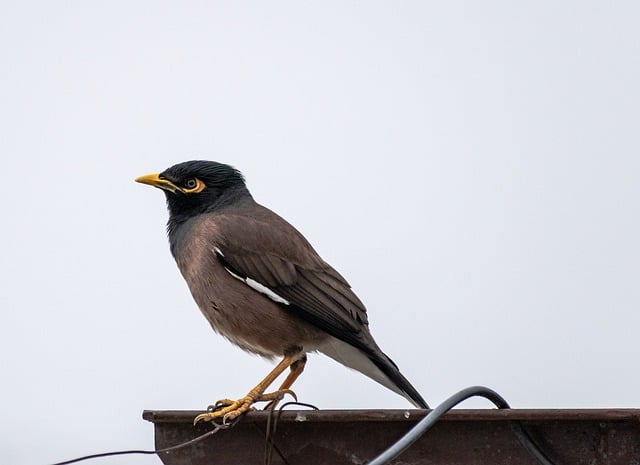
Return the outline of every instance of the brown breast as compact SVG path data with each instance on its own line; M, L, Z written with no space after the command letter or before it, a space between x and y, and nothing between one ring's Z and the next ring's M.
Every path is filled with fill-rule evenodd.
M184 236L176 257L177 264L198 306L215 331L243 349L267 357L280 356L296 347L301 347L304 351L315 350L319 343L326 338L326 334L297 317L293 312L289 311L234 277L222 264L216 256L215 249L223 246L224 239L220 237L218 221L223 221L224 217L217 217L214 213L195 218Z

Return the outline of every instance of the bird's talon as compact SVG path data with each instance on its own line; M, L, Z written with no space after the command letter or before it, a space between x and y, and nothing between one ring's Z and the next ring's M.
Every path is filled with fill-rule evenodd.
M281 391L283 395L282 394L282 398L284 398L284 395L288 394L292 397L296 403L298 400L297 396L294 391L293 391L289 389L284 389L286 390Z
M212 413L222 409L235 403L235 401L228 399L221 399L212 404L208 405L206 411L210 413Z
M198 424L201 421L206 421L204 420L208 417L209 413L204 413L196 416L193 422L193 424L194 426Z
M261 400L266 401L268 400L269 402L264 408L264 410L273 410L277 405L287 394L291 395L296 402L298 401L297 395L292 390L288 389L280 389L280 390L265 394L262 396Z
M298 398L294 391L293 391L289 389L283 389L275 392L278 394L276 400L279 401L284 399L284 398L287 394L290 395L297 403Z

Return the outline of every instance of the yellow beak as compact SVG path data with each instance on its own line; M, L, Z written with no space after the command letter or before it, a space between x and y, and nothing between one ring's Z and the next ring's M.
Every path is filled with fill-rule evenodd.
M134 180L137 182L150 185L161 189L169 191L174 193L182 190L170 181L165 179L160 178L159 174L155 173L138 177Z

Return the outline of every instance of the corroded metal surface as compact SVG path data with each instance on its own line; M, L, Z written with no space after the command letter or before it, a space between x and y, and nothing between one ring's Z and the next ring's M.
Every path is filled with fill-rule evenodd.
M520 421L546 455L557 464L640 465L640 409L572 410L513 410L455 410L446 414L438 423L392 463L398 464L440 465L444 464L461 465L499 464L537 465L536 461L519 442L512 430L512 421ZM271 464L308 465L323 464L366 464L405 433L428 412L420 410L395 410L315 411L282 411L271 439L274 446L269 445L266 434L269 412L250 412L231 429L224 430L188 447L159 456L166 465L233 464L265 464L265 454L271 452ZM182 411L145 411L143 417L155 425L156 449L164 448L190 440L213 428L209 425L192 426L192 420L200 412Z

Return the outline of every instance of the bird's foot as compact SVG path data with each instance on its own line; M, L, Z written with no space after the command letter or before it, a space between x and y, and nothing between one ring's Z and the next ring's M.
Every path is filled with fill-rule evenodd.
M297 400L297 397L294 392L288 389L282 389L269 393L262 393L251 391L245 396L237 400L226 399L218 400L214 405L210 406L207 411L195 417L194 421L194 425L201 421L213 421L221 419L223 424L233 420L250 410L254 410L252 405L257 402L270 402L268 408L274 407L287 393Z
M284 398L284 396L288 394L297 402L297 396L292 390L288 389L279 389L279 390L269 393L264 394L260 400L270 402L265 406L264 410L271 410L275 409L276 405Z

